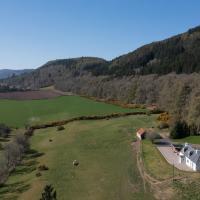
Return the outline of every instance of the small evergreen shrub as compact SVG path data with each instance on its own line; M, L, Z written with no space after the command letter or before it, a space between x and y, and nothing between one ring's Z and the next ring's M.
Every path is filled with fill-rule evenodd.
M65 129L64 126L58 126L57 129L57 131L61 131Z
M55 189L54 191L54 188L50 185L46 185L43 192L42 193L42 198L41 196L40 200L57 200L57 194Z
M178 139L186 137L190 135L190 131L189 127L185 121L176 121L172 126L170 134L170 137L174 139Z

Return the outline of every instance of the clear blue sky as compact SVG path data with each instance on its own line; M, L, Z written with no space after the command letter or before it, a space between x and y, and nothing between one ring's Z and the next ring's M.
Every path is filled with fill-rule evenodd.
M200 25L200 0L103 0L0 0L0 69L5 68L33 68L38 67L48 61L53 59L86 56L98 56L106 59L110 59L133 50L144 44L163 39L178 33L183 32L192 27Z

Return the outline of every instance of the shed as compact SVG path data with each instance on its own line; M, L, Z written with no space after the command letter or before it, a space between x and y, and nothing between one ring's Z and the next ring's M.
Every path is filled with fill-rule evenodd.
M141 128L137 130L136 135L140 140L144 139L146 132L147 131L143 128Z

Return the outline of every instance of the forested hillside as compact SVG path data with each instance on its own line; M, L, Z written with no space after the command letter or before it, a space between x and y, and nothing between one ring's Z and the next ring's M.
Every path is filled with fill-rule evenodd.
M172 113L177 116L185 119L190 123L200 124L200 75L198 74L200 70L200 27L196 27L187 32L159 42L155 42L144 46L128 54L119 57L111 61L107 61L101 58L85 57L71 59L67 59L51 61L31 73L6 79L0 82L19 88L28 89L36 89L52 85L61 90L83 95L94 96L99 98L112 99L118 99L126 102L141 103L157 103L159 107Z
M138 74L167 74L172 72L181 73L191 73L200 71L200 26L195 28L191 29L187 32L159 42L155 42L142 47L126 55L120 57L113 60L110 67L112 73L119 75L128 75L137 73Z

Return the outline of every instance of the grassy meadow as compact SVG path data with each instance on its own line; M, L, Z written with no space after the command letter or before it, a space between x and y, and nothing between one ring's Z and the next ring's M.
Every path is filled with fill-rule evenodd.
M200 136L190 136L180 139L176 139L174 140L175 142L184 143L199 144L200 144Z
M163 156L161 154L154 144L152 144L152 142L148 140L143 140L142 143L142 156L145 168L150 175L158 180L165 180L173 177L173 167L169 164L167 162ZM176 176L182 173L181 172L180 170L174 169L176 171L174 171Z
M0 100L0 123L4 123L10 126L17 127L22 127L27 124L34 124L41 123L49 121L66 119L77 116L86 115L96 115L107 114L115 112L129 112L134 110L129 109L125 109L118 106L108 104L94 101L84 98L77 96L63 96L52 99L42 100L26 100L22 101L12 100ZM140 109L133 109L138 111Z
M14 199L27 200L38 200L45 184L52 184L56 190L59 200L95 200L107 199L111 200L122 199L130 200L135 199L139 200L146 199L154 199L148 187L144 191L143 183L136 165L136 156L131 144L135 138L135 132L138 127L151 127L155 122L155 116L139 115L141 116L132 116L121 118L105 120L73 122L65 126L65 130L58 132L56 128L52 128L36 131L31 140L31 149L32 149L42 154L37 157L31 155L26 158L21 166L17 167L16 171L12 174L4 187L0 189L0 195L2 200ZM37 166L44 164L49 167L49 170L42 172L42 177L35 177L38 171ZM74 167L72 163L76 158L80 163L79 167ZM49 141L51 138L52 142Z

